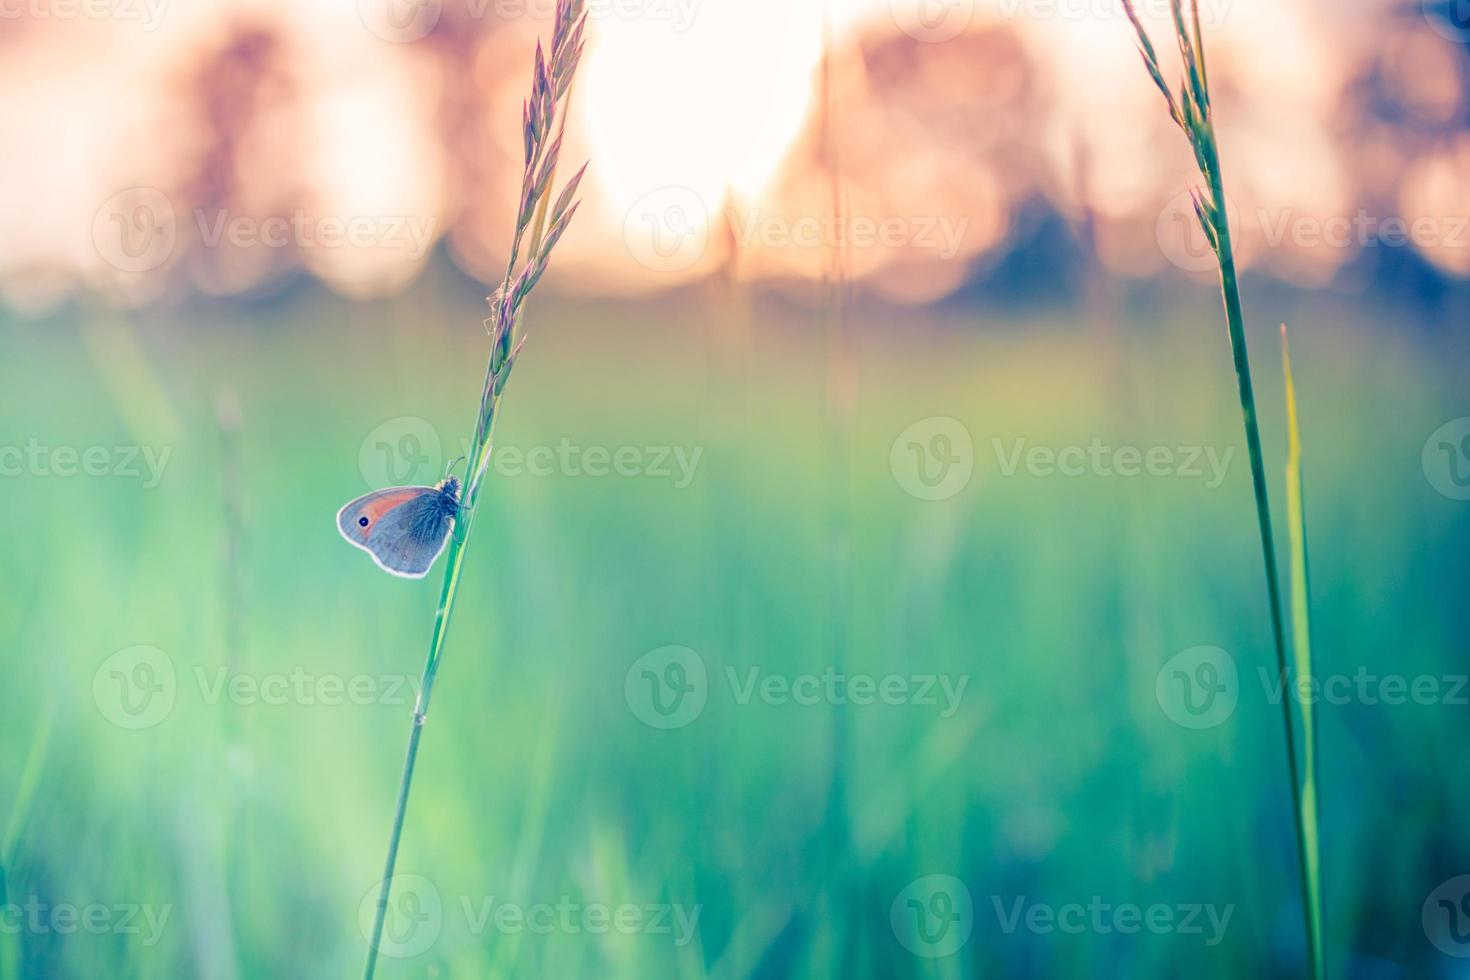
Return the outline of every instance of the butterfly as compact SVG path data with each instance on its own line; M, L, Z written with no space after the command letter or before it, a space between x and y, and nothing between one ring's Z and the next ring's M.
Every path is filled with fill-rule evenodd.
M417 579L423 578L445 547L460 505L460 481L450 476L434 487L397 487L373 491L350 502L337 513L338 530L348 542L368 552L379 567L398 577Z

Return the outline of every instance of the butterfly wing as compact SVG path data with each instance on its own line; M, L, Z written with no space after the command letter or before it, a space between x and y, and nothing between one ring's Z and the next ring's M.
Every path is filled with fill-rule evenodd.
M429 488L413 487L396 487L370 492L348 503L337 514L338 529L348 541L359 547L367 548L369 539L386 513L413 500L421 494L432 492Z
M416 579L424 577L446 545L453 521L438 505L440 490L429 487L400 487L375 491L350 502L339 511L337 518L338 529L346 540L368 552L380 567L397 576Z

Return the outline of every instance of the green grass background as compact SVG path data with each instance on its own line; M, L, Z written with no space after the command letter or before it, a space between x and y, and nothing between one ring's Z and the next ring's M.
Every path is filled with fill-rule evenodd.
M487 490L420 760L398 871L427 880L443 904L427 951L381 962L380 977L1219 977L1296 975L1302 951L1279 716L1256 675L1272 665L1258 543L1226 339L1212 293L1141 300L1109 327L1083 316L856 310L851 325L860 396L849 421L832 415L823 387L829 358L819 314L767 299L744 305L698 290L654 303L597 304L538 297L499 431L500 445L699 446L695 481L561 476L499 479ZM336 535L334 511L366 488L357 463L362 440L384 419L418 415L457 446L477 400L486 342L476 294L433 276L400 298L359 305L304 289L267 301L134 313L76 310L40 322L6 319L0 338L0 444L171 446L164 480L25 475L0 479L0 637L7 657L0 692L0 855L7 901L168 909L160 937L9 924L0 934L0 976L338 977L358 974L365 946L358 910L379 876L410 713L409 704L209 704L195 674L418 675L442 569L421 584L390 579ZM1318 670L1332 674L1464 675L1470 506L1434 492L1419 461L1428 434L1466 408L1463 342L1442 325L1327 300L1289 304L1306 452ZM1468 870L1465 706L1351 704L1320 709L1327 952L1334 976L1464 976L1425 938L1420 907L1439 882ZM1236 447L1222 488L1189 479L1002 476L991 439L1082 445L1097 435L1111 444ZM832 668L848 674L969 677L953 717L932 706L738 704L725 670L792 677ZM1234 906L1223 941L1173 933L1005 931L995 905L1087 903ZM700 912L695 936L477 929L463 911L494 902L674 905ZM1226 648L1240 666L1240 706L1223 726L1196 732L1171 723L1154 696L1157 672L1175 653L1204 643ZM889 468L897 434L933 415L960 419L975 439L975 477L955 499L926 503L905 493ZM708 706L688 727L662 732L642 723L624 698L625 675L640 655L672 643L695 649L709 668ZM110 654L139 643L162 649L178 673L176 706L156 727L125 731L99 711L93 679ZM952 956L918 957L899 940L889 909L909 884L932 874L958 877L974 903L970 937ZM1283 505L1279 308L1251 319L1276 506ZM245 509L244 548L232 569L225 549L230 465ZM233 464L213 407L223 390L236 392L244 414Z

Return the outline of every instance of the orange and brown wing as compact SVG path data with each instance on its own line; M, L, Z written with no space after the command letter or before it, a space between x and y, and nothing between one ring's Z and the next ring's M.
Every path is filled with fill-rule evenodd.
M388 513L398 507L416 500L425 494L434 492L432 488L420 487L397 487L375 491L353 500L340 510L337 518L339 531L349 542L369 550L368 539L376 527Z
M375 491L348 504L338 514L338 529L348 541L368 552L382 569L396 576L415 579L424 577L446 545L453 525L458 502L441 488L419 487L403 487Z

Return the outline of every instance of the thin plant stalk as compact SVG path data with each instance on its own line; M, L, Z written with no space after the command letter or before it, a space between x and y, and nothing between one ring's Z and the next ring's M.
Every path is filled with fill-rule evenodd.
M1302 443L1286 325L1282 324L1282 348L1288 435L1288 456L1286 478L1290 565L1290 587L1295 668L1298 678L1310 678L1313 674L1310 605L1310 571L1305 510L1305 484ZM1303 792L1306 816L1304 842L1310 885L1316 889L1310 904L1316 918L1317 958L1325 971L1325 959L1321 944L1323 940L1323 914L1321 875L1320 832L1317 820L1319 787L1317 756L1318 728L1317 712L1310 698L1300 698L1303 735Z
M1164 97L1171 118L1187 136L1207 188L1190 190L1199 223L1217 256L1229 336L1252 473L1252 481L1265 570L1279 688L1286 692L1290 680L1280 580L1263 453L1223 177L1213 114L1197 0L1191 4L1187 22L1182 0L1171 0L1171 14L1185 73L1177 97L1165 80L1154 47L1129 0L1124 0L1124 9L1137 34L1140 52L1148 73ZM1320 980L1324 975L1320 933L1320 893L1315 855L1316 799L1305 797L1310 788L1303 785L1297 751L1298 741L1290 697L1282 697L1282 711L1297 844L1299 886L1301 893L1309 975Z
M1236 272L1228 224L1221 210L1220 258L1222 284L1252 473L1253 488L1265 568L1277 670L1277 690L1288 691L1290 682L1279 569L1268 494L1267 481ZM1321 945L1318 874L1309 828L1316 825L1316 797L1306 798L1312 787L1304 786L1297 748L1298 742L1292 705L1293 697L1283 696L1281 703L1297 839L1299 888L1301 892L1310 976L1321 980L1325 975L1320 956ZM1219 193L1218 161L1212 182Z
M491 347L467 468L467 477L446 556L446 568L410 732L364 972L364 980L374 976L420 742L462 576L464 560L492 450L494 428L505 386L524 342L520 327L524 301L543 275L553 250L577 210L576 193L586 166L571 179L551 204L571 85L584 46L585 0L558 0L550 59L537 44L531 97L522 105L525 166L514 237L504 280L490 301L492 316L485 322L491 336ZM531 236L522 262L526 232Z

